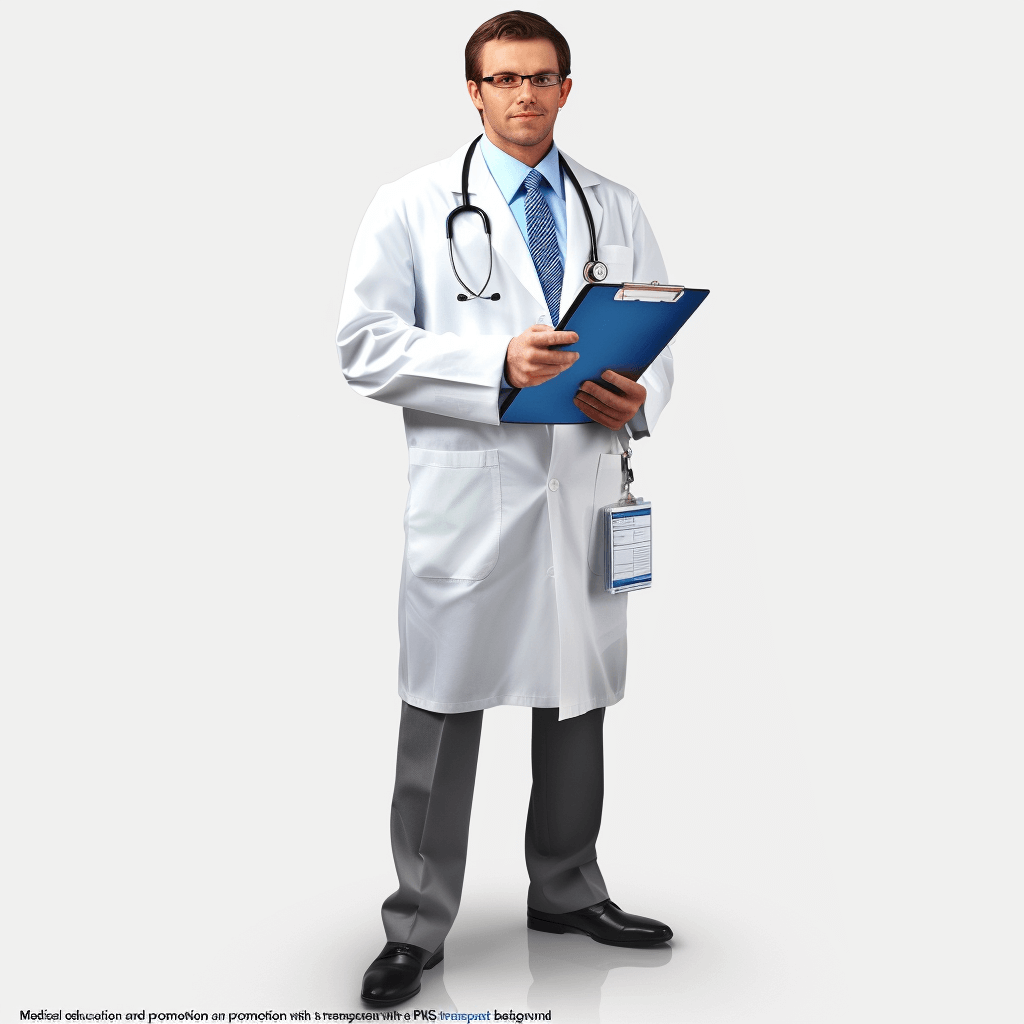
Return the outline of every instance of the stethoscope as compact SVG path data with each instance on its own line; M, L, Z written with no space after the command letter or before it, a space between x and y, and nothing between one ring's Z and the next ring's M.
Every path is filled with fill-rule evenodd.
M482 136L481 134L470 144L465 157L462 172L462 204L451 211L446 220L446 229L451 267L456 278L468 294L457 295L458 301L467 301L472 298L483 298L495 301L500 300L500 294L496 292L488 296L484 294L493 269L493 249L488 215L480 208L469 204L469 173L472 156ZM455 264L453 248L453 223L456 217L464 213L474 213L480 216L488 242L489 252L489 265L487 278L479 292L473 291L461 278ZM584 192L573 171L559 152L559 162L562 172L569 178L581 201L587 222L590 239L590 257L583 270L584 281L595 284L603 282L608 276L608 266L597 259L596 232L590 208Z

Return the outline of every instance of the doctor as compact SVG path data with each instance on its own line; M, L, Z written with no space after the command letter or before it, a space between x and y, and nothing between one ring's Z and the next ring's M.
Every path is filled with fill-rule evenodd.
M673 363L668 348L637 382L606 371L618 393L584 382L575 402L594 422L576 425L501 424L498 409L505 388L535 386L570 367L578 355L556 348L579 338L553 329L584 283L583 268L594 260L584 200L594 221L597 256L611 281L667 279L660 251L635 195L561 153L571 173L561 169L552 129L571 92L569 46L545 18L518 11L493 17L466 44L466 85L483 124L483 136L468 159L468 201L487 215L464 211L453 219L450 251L445 229L451 211L463 203L463 173L470 145L377 191L358 232L349 265L337 341L343 373L358 394L403 407L409 456L406 544L399 603L401 721L390 833L399 886L381 909L388 944L364 974L362 996L373 1007L399 1003L419 992L422 972L443 959L443 945L460 903L483 709L503 704L533 708L533 786L526 825L527 925L547 932L581 932L603 943L640 947L665 943L672 931L658 921L626 913L610 900L595 854L603 799L603 715L625 693L626 596L605 593L596 511L622 495L619 438L648 436L670 397Z

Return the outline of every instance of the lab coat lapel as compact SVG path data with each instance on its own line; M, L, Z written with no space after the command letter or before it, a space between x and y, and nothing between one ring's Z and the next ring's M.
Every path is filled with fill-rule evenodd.
M583 268L590 259L590 238L584 210L579 196L568 175L563 175L566 204L566 214L567 252L560 301L560 317L563 317L584 284ZM595 196L593 186L598 180L596 176L563 153L564 157L576 175L586 195L595 226L595 234L599 238L604 211Z
M488 169L478 146L473 156L469 179L470 202L486 212L490 221L492 243L496 259L500 257L537 302L540 310L546 309L546 304L538 276L527 245L508 205ZM465 152L465 147L451 160L452 190L457 193L457 204L461 203L461 173Z

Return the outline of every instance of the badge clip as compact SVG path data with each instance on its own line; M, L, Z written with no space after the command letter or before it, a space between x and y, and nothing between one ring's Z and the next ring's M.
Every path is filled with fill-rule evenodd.
M621 458L621 466L623 485L625 496L618 501L619 505L636 504L636 498L631 494L630 486L634 480L634 473L631 467L630 459L631 457L631 448L627 447L622 451Z

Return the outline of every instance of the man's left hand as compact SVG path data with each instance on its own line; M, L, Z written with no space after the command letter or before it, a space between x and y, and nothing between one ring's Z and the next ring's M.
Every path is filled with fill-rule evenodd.
M627 377L608 369L601 375L603 380L615 386L619 393L607 389L591 381L584 381L574 399L574 404L592 420L615 431L621 430L626 423L636 415L646 398L646 390L643 386Z

